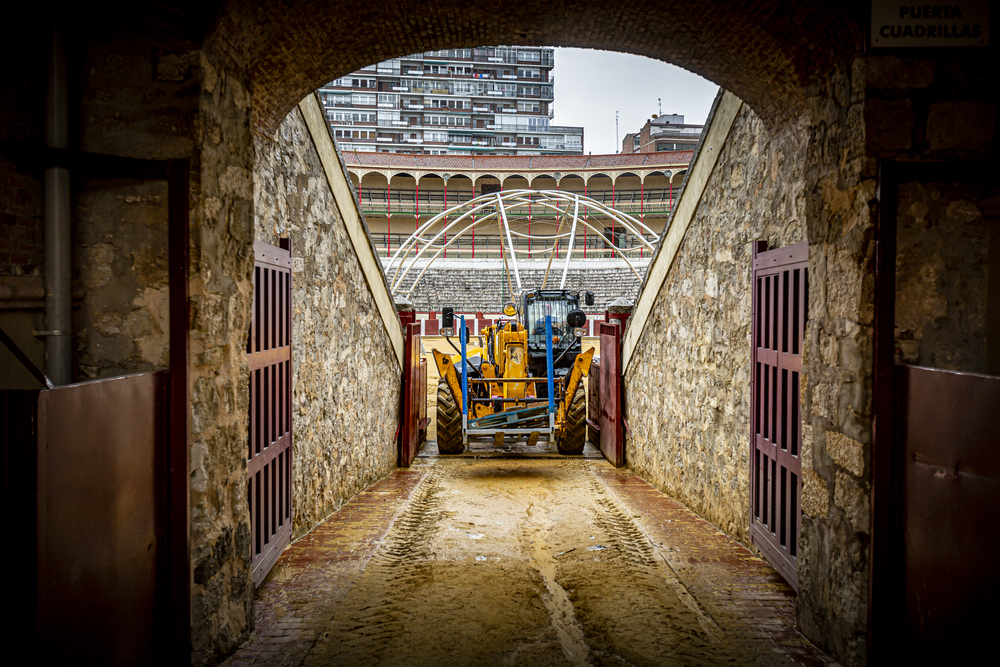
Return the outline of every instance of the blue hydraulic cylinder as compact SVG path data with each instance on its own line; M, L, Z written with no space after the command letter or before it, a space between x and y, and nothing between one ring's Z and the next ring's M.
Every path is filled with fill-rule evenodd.
M546 346L546 366L549 413L556 413L554 397L554 375L553 360L552 337L552 326L551 315L545 316Z
M460 337L462 365L462 415L467 418L468 410L468 368L466 348L467 348L467 333L465 321L465 316L460 316Z

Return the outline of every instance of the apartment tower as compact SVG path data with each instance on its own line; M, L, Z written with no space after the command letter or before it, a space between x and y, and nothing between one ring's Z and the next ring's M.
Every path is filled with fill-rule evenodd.
M445 155L570 155L583 153L583 127L553 126L554 48L499 46L425 52L375 63L329 83L319 90L326 114L342 151Z

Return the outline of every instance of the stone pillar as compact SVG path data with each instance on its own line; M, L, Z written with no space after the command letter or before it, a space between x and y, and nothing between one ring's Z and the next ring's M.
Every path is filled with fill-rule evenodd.
M416 322L416 313L412 302L405 297L397 295L394 298L394 303L402 325L404 329L411 323Z
M609 322L618 321L623 335L627 326L627 322L634 308L634 303L623 297L619 297L612 302L608 307L605 314L605 321Z

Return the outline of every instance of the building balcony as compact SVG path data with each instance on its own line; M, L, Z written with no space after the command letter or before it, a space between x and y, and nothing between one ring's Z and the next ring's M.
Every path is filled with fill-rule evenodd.
M466 234L451 242L443 255L446 259L500 259L509 252L510 239L497 234L480 233L474 236ZM620 257L622 253L611 248L605 236L591 232L585 236L581 234L575 241L571 256L573 260L614 259ZM555 249L553 240L513 238L515 250L549 250L555 259L565 258L568 244L564 238ZM390 257L407 238L408 234L374 232L370 235L381 259ZM621 247L636 248L625 252L630 261L650 258L650 251L644 248L639 249L638 238L630 234L623 234L617 240ZM416 215L415 206L411 203L408 209L397 213L395 202L392 211L393 215ZM646 242L653 242L656 238L651 235L644 235ZM363 204L362 211L377 214L381 211L365 209ZM425 210L421 204L419 214L424 218ZM426 214L441 212L432 207ZM541 255L548 258L548 252ZM383 212L386 206L382 203Z
M410 88L406 86L393 86L392 85L391 90L395 92L409 92Z
M394 141L393 138L389 137L379 137L375 140L380 143L391 143Z

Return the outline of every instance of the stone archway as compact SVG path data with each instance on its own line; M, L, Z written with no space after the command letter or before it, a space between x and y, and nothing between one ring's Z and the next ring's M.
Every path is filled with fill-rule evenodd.
M198 607L192 633L196 662L209 662L238 644L252 628L252 597L244 565L232 556L246 522L238 497L245 412L245 373L241 356L249 314L251 260L244 251L253 240L255 145L266 146L298 102L322 82L392 56L433 49L499 43L593 47L645 55L686 67L735 93L755 112L760 131L785 148L768 175L792 186L773 211L779 217L793 210L815 253L808 270L822 298L812 316L806 407L820 472L810 500L822 515L804 536L816 555L800 593L809 612L800 618L807 634L858 663L865 653L871 535L845 524L824 434L849 437L861 444L863 460L871 461L873 265L871 203L875 195L877 161L882 158L939 159L994 155L993 138L934 129L959 124L967 112L994 128L992 103L954 72L976 74L969 80L995 82L996 73L983 70L972 55L941 56L953 70L897 56L861 57L865 17L850 3L773 1L709 7L675 0L654 4L572 0L554 5L523 3L497 16L495 3L448 0L430 5L416 1L351 3L334 0L228 0L195 6L166 0L115 16L71 8L64 16L74 26L78 56L72 66L79 93L72 124L74 146L93 152L144 158L190 160L191 266L192 414L191 550ZM46 37L27 20L22 38L2 45L10 69L3 74L3 137L43 144L41 67ZM869 503L872 482L870 465L848 490ZM41 188L37 176L18 174L29 194ZM897 86L900 62L910 86L924 97ZM723 164L736 186L744 177L735 164ZM847 555L834 564L830 551Z
M559 45L608 49L648 56L687 68L734 92L770 124L785 120L805 110L806 86L814 76L860 51L863 29L851 12L835 3L770 1L709 11L704 7L676 0L652 5L628 2L612 6L588 0L576 0L552 6L517 5L497 16L492 5L451 1L429 5L412 0L400 3L376 2L360 6L344 2L321 3L309 0L280 4L272 0L249 2L232 0L224 5L217 36L238 51L254 84L254 124L265 132L272 131L297 101L323 83L368 64L418 51L485 44ZM346 27L361 25L372 26L370 31ZM684 30L669 30L674 25L684 25ZM660 30L648 30L651 25L665 27ZM458 13L462 22L451 20Z
M236 40L247 45L241 65L230 70L234 78L245 77L252 89L250 119L252 132L267 137L302 96L336 76L395 55L484 42L593 46L653 56L691 69L739 95L760 118L762 131L773 133L775 141L796 147L785 159L804 173L808 158L801 143L791 138L814 124L815 109L835 108L839 114L845 105L817 83L835 79L835 85L844 86L843 74L857 53L857 39L846 46L837 40L859 32L845 13L825 5L793 8L780 4L755 7L753 15L730 13L708 20L709 14L675 2L631 14L628 7L613 8L580 2L567 15L547 16L544 8L524 6L525 15L500 23L474 6L461 6L462 15L472 21L472 26L452 29L443 17L459 8L445 4L429 7L405 4L355 18L355 8L338 6L319 14L300 14L293 5L264 25L240 19L243 4L233 1L231 19L250 35ZM853 635L866 626L860 617L850 629L837 628L831 610L820 603L810 607L810 618L816 621L812 637ZM803 576L805 598L825 579L843 577L831 573L832 562L821 557L814 571ZM650 36L637 29L639 24L671 25L682 18L698 28L687 34L666 30ZM376 15L377 31L347 35L340 29L344 24L362 24ZM811 34L813 25L841 25L840 38ZM806 61L799 39L816 43ZM839 128L833 142L844 142L849 135L846 128ZM587 25L616 26L592 35ZM609 188L619 170L608 164ZM268 12L269 2L255 4L255 11ZM791 17L796 14L813 20L796 24ZM863 599L851 598L855 609L864 608ZM792 168L780 171L779 178L791 178ZM482 179L493 178L482 173L473 185L478 189ZM857 173L848 175L846 181L857 183ZM413 26L425 26L419 39ZM565 174L553 174L557 187ZM861 255L852 255L852 262L863 263ZM388 36L371 41L371 34ZM313 4L302 3L303 12Z

